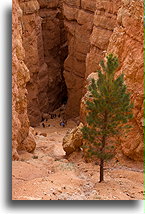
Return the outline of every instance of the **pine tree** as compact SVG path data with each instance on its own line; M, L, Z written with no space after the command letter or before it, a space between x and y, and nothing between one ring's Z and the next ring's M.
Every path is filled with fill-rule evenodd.
M86 145L88 154L90 157L94 156L98 158L100 163L100 182L104 181L104 162L110 159L114 156L114 152L117 141L113 138L117 135L125 133L131 127L127 124L129 120L133 117L132 111L133 105L130 100L130 95L127 91L127 88L124 82L124 76L122 73L119 77L115 78L115 72L119 65L117 57L110 53L107 57L106 63L102 60L100 64L101 66L101 70L98 70L98 79L96 82L93 78L88 89L90 93L88 102L86 100L86 108L88 112L86 118L86 124L81 130L83 134L83 138L85 139L87 143Z

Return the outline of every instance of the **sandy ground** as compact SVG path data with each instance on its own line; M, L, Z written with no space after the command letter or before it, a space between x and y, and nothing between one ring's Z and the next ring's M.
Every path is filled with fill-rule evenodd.
M74 127L75 123L72 121L68 121L68 125L64 128L59 126L59 120L57 119L51 121L51 127L44 128L40 127L35 128L35 130L38 134L36 137L37 146L33 155L25 152L20 154L20 161L13 161L12 166L12 199L15 200L143 200L143 164L132 161L121 157L119 163L114 160L105 165L105 181L99 184L99 166L92 163L87 163L83 160L81 152L79 153L75 153L68 159L65 158L65 153L62 148L62 140L67 130ZM42 134L47 135L45 138Z

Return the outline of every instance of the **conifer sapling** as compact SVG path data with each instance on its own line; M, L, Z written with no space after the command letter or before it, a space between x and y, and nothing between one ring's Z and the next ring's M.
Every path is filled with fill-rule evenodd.
M126 130L131 127L127 124L133 116L132 111L133 105L130 100L130 95L127 91L127 88L124 82L124 75L122 74L115 79L115 72L119 65L117 57L110 53L106 58L106 64L103 60L100 64L101 66L101 70L98 70L98 81L92 79L89 88L88 88L90 93L88 102L86 100L86 107L87 111L86 122L87 125L82 128L83 138L87 141L86 148L87 146L87 151L90 157L95 156L99 160L100 170L100 182L104 181L104 162L110 159L114 156L114 151L117 141L113 140L114 136L125 133Z

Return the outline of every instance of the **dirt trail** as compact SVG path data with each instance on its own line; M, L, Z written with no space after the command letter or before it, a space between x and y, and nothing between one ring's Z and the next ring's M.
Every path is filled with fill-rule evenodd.
M36 135L37 146L34 154L24 153L20 153L21 160L12 162L12 199L15 200L143 200L143 164L129 161L127 165L122 166L119 162L115 163L113 161L106 165L105 176L105 182L101 183L98 183L99 175L99 166L95 165L92 163L86 163L82 158L82 153L73 154L69 159L70 160L65 159L65 153L62 148L62 140L67 130L74 127L75 123L72 121L68 121L67 127L60 127L58 118L51 120L51 127L41 128L43 127L34 128L38 135ZM40 133L46 135L47 133L47 136L40 135Z

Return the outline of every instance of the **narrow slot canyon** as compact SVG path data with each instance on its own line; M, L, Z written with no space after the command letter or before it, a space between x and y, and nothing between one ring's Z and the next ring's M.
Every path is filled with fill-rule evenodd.
M27 84L28 98L28 114L31 126L35 127L39 125L42 120L43 113L48 113L53 111L58 108L63 104L67 102L67 89L64 78L63 74L64 68L64 62L68 54L68 48L67 43L66 32L64 28L62 8L62 2L54 1L46 2L48 1L38 1L39 5L33 13L24 13L22 21L23 23L23 46L26 53L24 61L30 72L30 80ZM21 6L23 7L23 3Z
M69 0L13 0L12 41L12 66L13 70L12 81L12 180L13 185L12 194L12 200L143 200L143 194L143 76L143 0L129 1L131 0ZM124 72L125 78L125 82L131 95L131 99L134 103L134 107L133 111L134 117L130 124L134 126L126 138L122 136L118 138L120 145L117 149L117 153L114 159L105 165L105 171L106 181L102 184L98 184L99 167L96 163L85 160L82 147L83 143L83 138L80 129L85 125L87 110L85 104L89 96L88 88L91 78L98 78L95 71L100 69L100 61L104 59L111 52L119 58L119 68L116 73L116 77ZM107 193L104 189L104 185L107 189Z
M80 105L81 99L85 90L86 79L89 74L96 70L101 59L105 56L104 52L107 48L109 41L109 39L116 24L116 13L119 7L119 2L111 15L112 21L110 26L107 30L104 26L101 26L100 33L106 33L104 42L100 41L101 44L94 43L93 38L97 34L100 27L99 26L95 27L93 20L94 20L94 16L98 17L98 14L102 16L106 13L100 9L96 10L96 2L94 1L88 4L78 1L71 2L67 1L38 1L39 4L30 13L23 2L20 5L23 11L22 23L22 28L23 34L22 39L25 52L25 63L30 72L30 80L27 84L28 98L28 114L31 126L35 127L39 125L42 119L43 113L49 113L60 107L62 104L67 102L65 112L66 118L74 118L80 116ZM95 51L96 58L93 62L94 69L92 72L92 59L91 59L92 50Z

